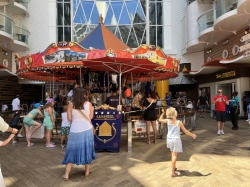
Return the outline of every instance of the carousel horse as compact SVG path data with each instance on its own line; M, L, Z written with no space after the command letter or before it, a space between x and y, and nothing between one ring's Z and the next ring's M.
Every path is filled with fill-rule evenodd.
M96 107L98 102L100 101L101 95L102 94L94 93L90 95L90 101L94 107Z
M134 109L138 109L142 110L141 101L142 97L143 98L142 94L138 92L134 97L132 101L132 108Z

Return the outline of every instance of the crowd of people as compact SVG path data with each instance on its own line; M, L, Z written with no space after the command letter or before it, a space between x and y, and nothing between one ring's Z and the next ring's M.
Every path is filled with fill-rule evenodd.
M72 90L68 94L70 102L63 106L63 110L61 114L62 123L61 124L61 139L60 143L62 148L66 147L65 153L62 164L67 165L63 176L63 180L67 181L73 164L80 165L85 165L85 176L89 176L90 165L96 158L94 147L94 127L91 122L94 115L94 108L89 100L89 90L76 84ZM46 148L52 148L56 147L55 143L51 142L51 134L56 122L56 113L54 107L55 102L53 98L47 98L44 106L39 103L34 104L34 108L23 118L23 123L25 128L27 148L35 145L30 141L34 133L43 125L46 129L45 140L45 144ZM196 135L186 130L182 122L177 119L177 112L175 108L171 107L172 103L171 93L166 93L165 99L168 107L166 111L163 110L158 122L164 123L168 125L168 131L166 143L168 148L170 148L172 161L171 174L172 178L176 176L176 162L178 153L182 152L182 145L180 137L180 130L195 139ZM144 111L144 118L146 125L147 144L151 144L150 135L150 127L152 124L153 130L153 143L157 144L157 133L156 124L157 116L156 111L157 103L160 99L157 93L146 84L144 97L142 97L138 91L135 91L134 98L138 98L136 102L132 102L133 107ZM230 100L224 95L222 89L218 89L216 95L211 99L215 107L215 112L217 123L217 135L224 135L224 124L226 121L226 106L230 104L230 114L232 125L232 130L238 130L238 119L240 104L240 100L238 96L238 92L234 91ZM4 141L0 141L0 146L4 146L12 140L14 140L15 135L23 137L20 132L23 129L17 125L20 118L19 113L15 113L12 124L8 125L0 116L0 131L5 132L10 132L11 134L8 139ZM132 95L131 86L127 85L123 92L123 97L119 97L119 92L114 86L111 90L111 95L106 99L105 103L115 108L122 102L121 98L126 98L128 103ZM209 106L208 98L203 91L198 100L197 105L200 110L200 117L206 118L206 110ZM15 112L21 110L19 95L12 101L12 107ZM176 103L182 106L187 104L187 99L180 95ZM243 96L242 101L248 104L243 106L244 110L250 111L250 105ZM248 119L250 120L249 114Z

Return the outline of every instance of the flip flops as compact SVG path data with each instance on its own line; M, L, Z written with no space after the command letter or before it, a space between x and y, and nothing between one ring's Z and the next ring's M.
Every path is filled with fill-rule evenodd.
M64 181L68 181L70 179L68 178L67 178L63 176L64 177L62 177Z
M29 143L31 144L26 146L28 147L34 146L34 143Z

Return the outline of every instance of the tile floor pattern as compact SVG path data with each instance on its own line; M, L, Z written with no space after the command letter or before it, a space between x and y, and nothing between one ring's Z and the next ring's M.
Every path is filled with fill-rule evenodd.
M91 166L91 172L89 177L83 177L84 171L84 166L74 166L71 172L70 180L65 182L62 178L65 168L61 163L65 150L59 146L52 149L46 149L43 140L33 140L36 146L27 148L24 139L20 139L19 143L14 145L10 144L0 149L0 161L5 182L8 187L80 187L84 186L99 187L138 187L142 186L149 187L188 187L195 186L199 187L222 186L240 186L245 187L250 186L250 150L247 149L250 145L250 125L244 120L239 120L239 130L235 131L231 130L231 123L226 121L225 130L226 135L217 136L215 119L209 118L199 118L197 121L197 128L193 132L197 134L197 140L182 134L184 153L179 155L177 165L179 176L175 178L170 178L170 153L165 144L165 139L159 139L157 144L146 145L146 139L142 137L133 139L133 153L126 152L126 135L122 135L122 143L120 153L97 153L98 158ZM0 139L6 138L0 135ZM53 141L60 142L57 139Z

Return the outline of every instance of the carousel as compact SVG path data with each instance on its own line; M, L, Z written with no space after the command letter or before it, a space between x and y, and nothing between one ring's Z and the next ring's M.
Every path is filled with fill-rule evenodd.
M50 85L50 89L46 91L48 97L53 97L55 92L54 83L61 83L65 85L71 85L76 82L81 86L90 89L92 101L95 100L93 104L96 106L94 114L94 118L92 121L97 130L95 142L96 150L101 150L105 149L117 152L120 148L120 135L122 119L121 102L116 109L103 104L109 92L109 83L116 84L119 89L119 103L122 97L122 89L127 83L136 84L139 82L160 81L178 76L180 61L165 54L160 47L142 45L135 49L131 49L112 34L101 22L96 28L92 31L79 43L73 42L64 42L54 43L48 46L44 51L22 57L16 54L15 59L17 70L16 74L25 79L45 82ZM97 101L99 96L99 104Z

